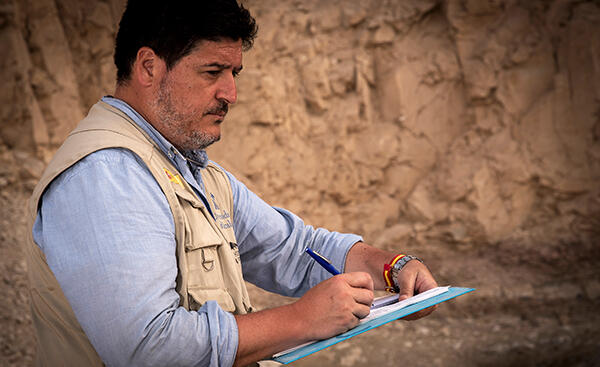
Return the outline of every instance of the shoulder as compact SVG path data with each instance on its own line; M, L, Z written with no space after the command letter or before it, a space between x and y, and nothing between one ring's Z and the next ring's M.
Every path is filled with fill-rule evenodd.
M234 176L214 161L209 160L205 168L205 172L207 173L221 184L225 184L233 189L234 181L236 181Z
M108 148L91 153L74 164L57 176L46 188L42 196L43 202L51 197L64 199L75 198L81 200L100 200L128 195L132 198L153 196L157 198L164 197L159 185L142 159L131 151L124 148Z
M229 182L233 189L236 186L240 185L245 186L242 182L237 179L235 175L224 168L216 162L209 160L209 161L206 168L214 170L220 172Z
M160 186L143 161L132 152L122 148L110 148L95 152L82 159L63 172L51 182L41 197L40 204L63 213L72 211L75 206L77 211L92 211L96 213L116 210L123 214L130 213L151 213L160 218L167 217L172 219L168 203Z
M264 202L250 189L232 173L228 171L215 162L209 160L209 165L219 169L226 178L229 183L231 190L233 201L233 207L235 212L239 214L242 211L253 210L259 207L263 207Z
M65 182L81 175L87 175L93 172L99 173L108 177L113 176L121 176L133 173L150 174L143 160L132 151L124 148L109 148L96 151L88 155L77 162L64 171L54 180L53 185L59 182Z

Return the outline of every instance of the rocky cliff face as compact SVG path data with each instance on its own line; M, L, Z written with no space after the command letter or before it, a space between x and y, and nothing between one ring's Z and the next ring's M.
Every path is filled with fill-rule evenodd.
M225 123L222 141L209 148L209 156L231 171L268 202L292 210L316 226L363 234L366 241L381 247L405 249L428 255L433 269L443 281L481 287L477 301L487 305L506 299L516 302L532 301L532 290L542 289L546 303L573 303L572 310L597 304L600 297L599 248L600 232L600 4L594 1L553 0L517 1L450 0L284 1L251 0L245 2L260 24L255 48L244 55L244 71L238 82L239 102L232 108ZM115 70L111 60L113 39L124 1L118 0L92 1L54 0L4 0L0 7L1 79L0 151L3 164L0 168L0 188L4 205L2 216L2 252L11 260L2 266L7 290L21 296L6 308L24 307L23 275L25 267L16 250L26 231L18 215L21 202L62 140L100 97L113 91ZM6 333L2 334L2 352L7 361L28 361L32 353L28 319L8 312ZM547 325L549 335L566 324L573 326L572 342L591 339L585 318L545 323L530 315L537 323ZM367 360L363 352L337 357L333 350L328 356L332 364L361 365ZM552 341L540 344L538 334L528 343L552 349ZM459 356L465 345L440 350ZM260 294L258 304L268 305L278 302ZM474 364L490 361L472 354ZM439 312L450 321L452 314ZM447 364L431 359L429 364Z

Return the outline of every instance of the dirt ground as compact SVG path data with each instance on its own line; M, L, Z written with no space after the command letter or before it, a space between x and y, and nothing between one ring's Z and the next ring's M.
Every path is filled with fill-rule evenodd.
M451 246L447 244L432 242L424 246L415 241L407 241L406 252L417 253L425 260L441 285L448 284L477 288L474 292L445 303L426 319L411 322L397 321L370 331L293 363L297 366L385 366L398 365L421 366L600 366L600 246L566 243L542 254L531 251L512 252L500 245L483 249L476 246ZM1 194L0 199L0 271L2 275L0 286L0 366L30 366L33 362L35 346L28 306L28 294L26 288L26 265L19 247L26 235L24 204L34 181L16 171L6 170L13 167L4 160L0 177ZM291 300L250 288L256 308L271 307Z

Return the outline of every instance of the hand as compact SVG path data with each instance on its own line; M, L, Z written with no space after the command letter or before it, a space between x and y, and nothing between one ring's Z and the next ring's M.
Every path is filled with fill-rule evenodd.
M357 325L360 319L365 317L370 313L370 309L373 299L373 281L369 273L355 272L337 275L322 282L305 293L294 305L297 316L305 326L307 333L311 333L311 339L324 339L344 332Z
M432 275L424 264L417 260L411 260L405 265L399 273L397 279L399 287L400 287L399 300L402 300L411 297L415 294L419 294L438 286ZM437 307L436 305L410 315L403 318L403 320L415 320L428 315L434 311Z

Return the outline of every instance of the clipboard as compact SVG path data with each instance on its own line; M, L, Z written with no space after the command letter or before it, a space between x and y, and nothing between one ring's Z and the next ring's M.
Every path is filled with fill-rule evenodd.
M452 287L447 287L447 290L431 297L408 305L399 309L395 309L389 312L386 312L358 325L352 329L331 338L307 343L274 355L272 359L283 364L288 364L299 359L307 356L338 343L367 331L437 304L446 301L475 290L474 288Z

